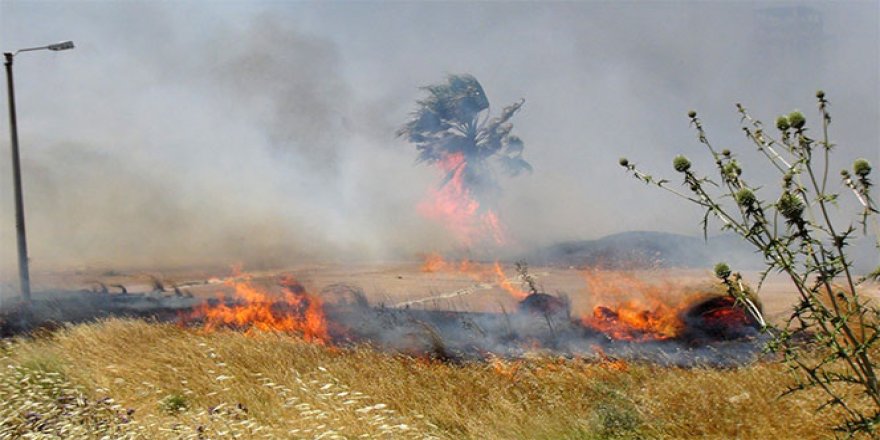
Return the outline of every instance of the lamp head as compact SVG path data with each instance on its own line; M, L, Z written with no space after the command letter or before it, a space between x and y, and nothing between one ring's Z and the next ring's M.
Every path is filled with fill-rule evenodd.
M61 42L54 44L49 45L48 44L47 49L54 51L58 51L72 49L75 47L73 42L71 41L63 41L65 42Z

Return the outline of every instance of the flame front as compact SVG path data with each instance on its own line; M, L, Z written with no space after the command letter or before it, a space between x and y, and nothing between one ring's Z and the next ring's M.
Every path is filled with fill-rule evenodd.
M501 265L496 261L493 266L493 275L494 275L498 286L515 298L519 300L525 299L529 294L517 287L512 283L510 281L503 272Z
M421 267L421 271L426 273L449 272L459 273L467 276L478 282L485 283L492 283L503 290L517 300L524 300L529 294L516 286L505 274L501 265L498 261L494 262L491 266L466 259L461 260L457 262L453 261L448 261L441 255L437 253L424 254L424 260Z
M579 317L574 323L618 341L647 342L699 337L721 338L738 337L743 331L755 327L753 323L732 297L719 296L696 286L688 287L680 281L665 280L646 282L631 272L596 270L587 270L583 274L588 290L587 295L592 301L590 310ZM267 289L254 282L250 275L244 274L227 279L224 283L233 290L235 297L201 304L188 316L189 320L199 321L207 331L225 327L249 331L254 330L300 334L304 340L320 344L328 344L349 332L348 328L340 323L328 322L322 300L311 294L291 276L281 277L278 282L279 289ZM422 269L426 272L448 271L465 275L480 283L490 283L502 289L522 305L533 299L545 299L548 295L531 295L506 276L500 263L479 263L466 260L448 261L438 254L428 254ZM540 348L542 342L524 337L520 344L534 343L534 349ZM543 303L533 301L528 305L544 307Z
M472 273L475 267L470 260L466 259L456 262L447 261L443 256L435 252L434 252L423 255L423 263L421 267L421 271L426 273L449 272L460 272L466 274Z
M681 291L682 287L668 281L657 283L648 283L637 278L633 274L619 271L589 270L583 273L590 294L596 303L590 315L582 316L581 320L584 325L594 328L614 339L643 341L672 339L680 335L685 326L680 314L691 304L691 298L680 298L676 301L669 297L670 292Z
M203 321L205 329L210 331L222 327L228 327L300 334L306 341L324 344L330 341L322 301L317 297L308 293L293 277L285 276L281 278L279 284L284 289L280 297L256 286L248 274L229 279L224 284L233 288L235 297L233 302L221 301L215 305L204 303L195 309L190 318Z
M506 241L503 228L497 215L492 209L482 208L465 182L464 173L467 165L465 155L459 152L447 155L443 159L437 162L439 169L444 172L446 179L438 188L430 190L427 199L418 206L419 213L424 216L442 223L462 245L469 247L489 239L497 245L503 245Z

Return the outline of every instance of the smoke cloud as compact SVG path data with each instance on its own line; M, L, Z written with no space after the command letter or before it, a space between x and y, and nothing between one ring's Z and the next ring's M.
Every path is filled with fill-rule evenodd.
M644 168L675 178L670 161L675 154L688 154L696 168L710 168L684 115L692 108L698 110L715 144L735 150L746 163L760 161L739 130L734 103L741 102L762 120L799 107L815 125L814 92L823 88L831 100L839 169L860 156L880 165L878 124L878 3L461 3L398 4L334 3L90 3L5 1L0 6L0 37L5 51L70 39L78 45L74 51L24 53L16 58L15 71L30 250L34 270L74 266L150 266L240 262L269 266L316 259L351 261L406 258L418 252L448 249L448 230L420 216L415 208L439 176L414 164L412 146L394 135L422 95L418 87L442 81L448 73L469 72L479 79L490 102L501 105L525 98L527 103L516 116L516 132L526 145L534 173L513 179L501 177L499 211L513 240L509 253L570 239L586 239L627 230L654 230L696 234L700 212L670 196L637 184L615 164L622 155ZM10 163L6 153L0 155L0 270L12 275L15 265ZM756 181L775 182L771 169L746 168Z

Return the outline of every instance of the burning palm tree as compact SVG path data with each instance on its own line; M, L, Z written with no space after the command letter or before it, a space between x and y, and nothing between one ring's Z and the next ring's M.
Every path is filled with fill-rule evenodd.
M480 82L470 74L448 76L446 83L422 87L428 96L419 100L410 120L398 131L398 135L415 144L418 151L417 161L438 166L445 175L431 201L422 210L426 215L445 221L466 245L488 231L498 244L503 243L503 235L497 216L491 208L499 192L494 171L498 167L512 177L533 168L522 156L524 145L520 138L512 134L513 126L509 121L523 105L523 99L506 107L495 118L490 115L490 105Z

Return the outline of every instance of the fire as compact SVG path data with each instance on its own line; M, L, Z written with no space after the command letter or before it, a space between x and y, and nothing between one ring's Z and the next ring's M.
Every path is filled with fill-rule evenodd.
M652 308L636 301L626 301L614 307L596 306L593 311L593 316L583 318L583 322L615 339L624 340L662 340L674 338L683 330L684 326L678 316L679 310L663 304L658 304Z
M480 217L486 229L491 233L494 242L500 245L506 243L506 240L503 228L497 215L493 210L489 209Z
M605 352L600 346L594 345L592 347L596 355L600 361L600 366L609 370L614 371L624 372L629 369L629 365L626 361L609 356Z
M464 155L460 152L447 155L438 163L438 167L447 177L445 181L439 188L430 190L426 201L422 202L418 207L419 212L426 217L443 223L461 244L468 247L490 238L496 245L503 245L506 241L504 231L496 213L490 209L482 208L464 181L464 174L466 166L466 160Z
M468 259L464 259L457 262L444 259L444 257L437 253L424 254L424 260L421 267L421 271L426 273L449 272L459 273L467 276L480 283L493 283L517 300L524 300L529 294L515 285L505 274L501 265L498 261L494 262L491 266L472 261Z
M592 301L590 311L575 319L578 325L602 334L613 340L643 342L673 340L725 339L741 337L755 329L755 322L742 307L737 306L733 298L721 295L712 288L690 284L686 281L665 279L649 282L640 279L633 272L591 269L583 273L587 286L586 297ZM519 303L519 311L548 313L558 318L570 316L571 304L566 298L531 291L523 286L519 277L508 278L500 262L486 264L463 260L459 262L445 259L437 253L425 255L422 271L431 273L443 271L462 274L480 283L490 283L504 291Z
M682 287L667 281L654 284L645 282L626 272L590 270L584 273L590 295L597 302L605 303L593 307L592 314L581 317L582 324L601 331L613 339L642 341L671 339L680 335L685 328L681 315L692 302L693 297L673 299L668 295L672 292L682 292Z
M442 271L447 270L448 264L442 256L436 253L431 253L424 256L424 261L421 267L421 271L427 273L433 273Z
M420 270L425 273L448 272L455 272L470 273L474 268L469 259L464 259L458 262L447 261L443 256L437 253L431 253L424 255L424 260Z
M322 344L330 341L322 301L317 297L310 294L292 276L284 276L278 281L283 290L280 298L254 284L251 276L246 274L228 279L224 284L234 289L235 301L231 303L221 301L215 305L204 303L195 309L191 318L203 321L205 329L210 331L222 327L229 327L301 334L306 341Z
M489 364L494 372L499 375L507 378L513 380L522 366L522 361L506 361L496 357L492 356L488 357Z
M585 314L575 323L605 335L614 340L639 342L673 340L724 339L742 337L755 325L741 308L735 306L733 298L708 294L667 280L647 282L628 272L591 270L584 273L589 296L594 302L591 312ZM300 334L307 341L323 344L331 343L329 327L335 336L342 327L327 321L322 300L311 294L291 276L281 277L278 282L281 291L271 291L254 282L252 276L245 274L227 278L223 283L234 290L234 299L200 304L189 317L202 323L205 329L210 331L221 327ZM521 310L525 304L534 309L549 311L553 308L545 302L555 297L541 293L531 295L506 276L501 263L484 264L463 260L457 262L445 259L438 254L427 254L422 270L426 272L449 271L465 274L480 283L492 283L519 301ZM570 314L567 302L558 310L567 318ZM625 369L627 365L614 363L614 368ZM528 344L531 339L525 338L519 342ZM536 348L541 342L534 340Z
M521 300L525 299L529 294L512 284L508 278L505 275L499 263L495 262L493 266L493 273L496 279L497 285L500 287L516 299Z

